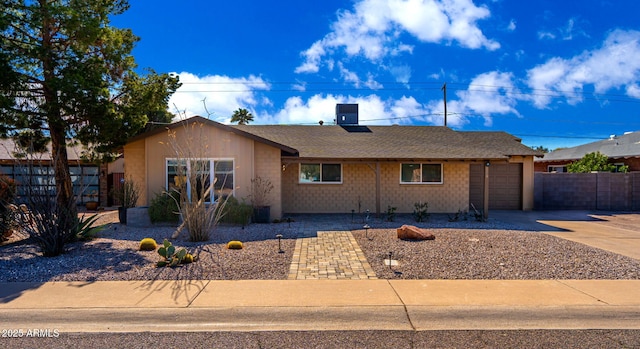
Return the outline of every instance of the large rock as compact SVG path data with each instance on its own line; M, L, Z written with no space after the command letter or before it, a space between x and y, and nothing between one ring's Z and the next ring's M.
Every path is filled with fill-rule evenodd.
M397 235L399 239L406 240L434 240L435 236L424 229L421 229L415 226L409 225L404 225L397 229Z

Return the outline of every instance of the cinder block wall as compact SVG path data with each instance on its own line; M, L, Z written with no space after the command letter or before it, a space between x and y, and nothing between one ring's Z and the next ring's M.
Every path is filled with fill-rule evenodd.
M343 184L300 184L298 180L299 164L288 164L282 175L282 191L283 213L349 213L353 210L363 212L368 209L372 212L376 212L376 185L375 164L343 164ZM443 184L400 184L400 162L381 163L381 192L380 203L381 213L385 212L388 206L397 207L397 213L412 213L416 202L429 202L429 212L455 212L459 209L463 210L468 207L468 191L469 167L468 163L443 163L444 179Z
M368 209L375 213L375 197L376 193L375 178L375 164L371 167L365 164L343 164L343 184L335 184L321 183L315 184L300 184L298 178L299 164L288 164L282 175L283 189L282 193L283 211L287 213L351 213L351 209L357 212L360 207L361 213Z
M640 210L640 172L632 173L535 173L535 208L542 210L556 210L560 209L571 210L611 210L615 211Z
M445 162L443 165L443 184L400 184L400 163L390 163L382 165L382 195L381 208L384 213L388 206L397 207L397 212L402 213L409 213L413 212L415 202L427 202L429 212L438 213L449 213L467 209L469 197L469 163L453 163Z

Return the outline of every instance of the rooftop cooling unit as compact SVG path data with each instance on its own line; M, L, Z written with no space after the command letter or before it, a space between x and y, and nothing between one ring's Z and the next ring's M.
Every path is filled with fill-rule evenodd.
M338 125L358 125L358 104L336 104L336 121Z

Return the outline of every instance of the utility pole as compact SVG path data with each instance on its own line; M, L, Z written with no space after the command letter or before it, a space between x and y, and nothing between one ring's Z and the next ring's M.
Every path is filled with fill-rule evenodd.
M442 88L442 89L444 96L444 125L446 128L447 124L447 96L446 91L447 93L446 86L446 82L445 82Z

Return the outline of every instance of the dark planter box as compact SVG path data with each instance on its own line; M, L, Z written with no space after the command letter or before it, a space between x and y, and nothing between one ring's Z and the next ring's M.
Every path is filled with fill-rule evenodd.
M119 222L122 224L126 225L127 223L127 208L123 207L118 207L118 214Z
M254 208L253 213L253 221L256 223L269 223L270 221L270 206L264 206L262 207L258 207Z

